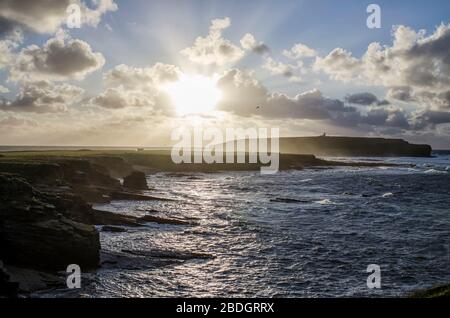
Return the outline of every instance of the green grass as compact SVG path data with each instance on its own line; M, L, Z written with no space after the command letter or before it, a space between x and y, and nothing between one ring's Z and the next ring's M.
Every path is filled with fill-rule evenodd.
M124 150L91 150L87 151L81 150L52 150L50 151L22 151L4 152L0 152L1 158L5 158L9 159L16 158L37 158L60 157L79 157L110 156L121 156L125 155L129 156L152 155L167 155L171 153L166 150L146 150L142 151Z

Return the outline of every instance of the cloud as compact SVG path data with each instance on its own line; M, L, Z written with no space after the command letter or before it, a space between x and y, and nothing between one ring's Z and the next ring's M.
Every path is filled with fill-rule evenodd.
M350 94L343 100L335 99L324 96L319 90L315 89L300 93L292 97L278 92L270 93L260 82L253 78L253 72L237 69L233 69L226 72L218 81L217 86L223 93L223 98L218 106L219 110L227 112L243 117L257 117L268 120L274 120L283 119L319 121L323 124L330 124L336 127L346 127L368 132L380 133L410 131L427 128L432 128L438 125L448 123L450 118L450 112L436 112L430 111L410 114L400 107L394 105L390 105L385 101L381 101L372 93ZM350 102L367 106L362 111L348 104Z
M276 93L269 93L263 85L253 78L251 72L234 69L229 71L220 78L217 85L223 92L223 99L219 106L220 110L231 112L241 116L261 116L269 118L292 118L315 119L327 119L331 118L331 112L353 112L357 110L352 107L348 107L341 101L324 97L320 91L316 90L309 91L299 94L292 98L284 94Z
M160 91L163 85L177 80L181 74L179 68L173 65L157 63L151 67L143 68L137 68L122 64L107 72L103 76L104 80L108 87L104 92L89 101L93 105L111 109L120 109L128 107L147 107L157 111L169 112L171 108L171 102L164 92Z
M65 23L68 16L66 11L69 5L73 3L80 5L81 15L81 23L91 26L97 26L100 21L102 15L109 11L116 11L118 8L113 0L94 0L95 8L90 8L84 1L62 0L48 0L44 1L28 0L0 0L0 12L1 24L4 30L11 30L19 28L39 33L54 33Z
M214 65L222 66L222 65L235 63L244 56L244 51L230 41L222 37L222 31L231 25L231 20L227 17L225 18L212 20L208 35L205 37L197 37L192 47L185 48L181 52L181 54L187 57L192 62L204 65Z
M47 81L41 81L24 84L19 93L14 100L8 100L4 99L0 100L0 110L7 111L18 112L49 113L62 112L67 110L67 107L79 101L80 98L84 91L81 88L64 83L65 84L56 85Z
M386 100L380 100L373 94L369 92L362 92L364 93L360 93L350 94L346 95L345 100L347 103L366 106L371 105L387 105L390 103Z
M23 126L28 127L33 126L37 126L37 122L36 121L24 118L21 118L13 116L8 116L1 119L0 120L0 127L4 128L5 127L9 128L14 127Z
M392 99L405 102L412 102L416 101L414 97L412 95L412 90L410 87L406 86L401 86L397 87L391 87L388 89L387 96L388 99Z
M362 63L356 58L354 58L350 52L348 52L341 48L337 48L331 51L325 58L317 57L313 67L314 71L322 71L328 74L331 78L335 80L348 81L357 77L362 71Z
M121 86L116 88L109 88L104 92L99 95L91 100L92 104L97 105L101 107L114 109L118 109L128 107L136 107L151 106L153 103L153 99L148 95L138 91L132 91L126 90Z
M426 110L425 110L421 111L415 113L412 120L414 129L420 130L429 127L433 128L437 125L444 124L450 124L450 112Z
M9 89L8 88L1 85L0 86L0 93L8 93L9 91Z
M300 60L299 62L298 60L297 65L286 64L281 62L276 61L269 57L265 57L265 62L262 67L267 70L273 75L280 75L287 78L291 81L297 82L302 80L300 76L295 74L296 71L302 68L303 64Z
M132 89L138 87L151 88L169 82L178 80L181 74L180 69L176 66L168 64L157 63L151 67L141 68L133 67L123 64L117 66L113 69L104 74L104 79L108 85L115 86L122 86Z
M0 70L7 67L11 64L14 59L14 55L13 51L19 44L17 41L9 39L4 39L6 40L0 40Z
M269 47L262 42L257 42L253 35L249 33L246 33L240 41L241 45L245 50L250 51L251 51L258 54L262 54L270 52L270 51Z
M393 45L382 46L375 42L370 44L366 51L360 59L353 57L351 53L337 47L324 58L317 57L313 67L317 71L323 71L333 79L345 81L360 81L370 85L380 85L389 88L388 96L392 99L398 99L402 101L413 101L439 109L450 108L449 88L450 84L450 24L440 24L433 33L427 36L423 29L417 32L406 26L400 25L393 29Z
M293 45L293 47L289 50L283 50L282 54L287 57L293 59L300 59L306 57L313 57L317 55L317 51L311 48L304 44L300 43Z
M23 49L16 57L10 71L10 79L13 81L59 80L74 79L81 80L87 75L102 67L106 61L102 54L93 52L89 44L78 39L72 39L68 34L63 31L59 31L56 36L50 39L41 47L35 45L31 45Z

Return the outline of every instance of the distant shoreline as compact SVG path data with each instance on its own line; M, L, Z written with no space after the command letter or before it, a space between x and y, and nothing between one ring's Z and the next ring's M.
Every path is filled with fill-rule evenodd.
M279 153L284 154L294 154L322 156L367 157L428 157L434 154L445 154L450 153L450 150L433 150L431 146L426 144L416 144L410 143L402 139L398 139L374 137L359 137L329 136L304 137L279 137ZM115 151L119 150L126 151L169 151L173 148L166 146L59 146L53 146L5 145L0 145L0 152L21 152L44 151ZM249 152L249 145L248 138L246 138L247 143L245 152ZM228 146L233 142L229 141L223 144L224 149Z

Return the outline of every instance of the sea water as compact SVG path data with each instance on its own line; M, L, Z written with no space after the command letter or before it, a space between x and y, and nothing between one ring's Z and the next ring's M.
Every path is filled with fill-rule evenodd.
M149 223L141 228L128 228L128 232L114 233L101 232L102 250L109 251L138 250L164 250L197 252L211 254L213 258L162 263L156 266L152 260L114 264L84 275L81 290L68 292L63 290L45 293L41 296L136 297L276 297L403 296L414 290L450 282L450 156L439 156L431 158L363 158L371 162L383 160L392 163L412 164L416 166L386 167L335 167L294 171L283 171L274 175L262 175L257 172L192 173L184 174L156 173L148 176L149 194L174 199L174 201L116 201L96 208L138 216L148 213L163 217L174 217L190 221L193 225L161 225ZM367 266L375 263L381 268L381 289L367 288ZM332 158L336 160L361 160L361 158Z

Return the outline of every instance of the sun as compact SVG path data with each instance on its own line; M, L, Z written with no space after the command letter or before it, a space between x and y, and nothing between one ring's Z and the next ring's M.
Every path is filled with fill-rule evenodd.
M168 93L178 113L183 115L192 114L207 113L213 111L221 99L222 97L222 92L216 87L217 77L209 77L201 75L187 75L183 74L178 81L168 84L163 87L163 90Z

